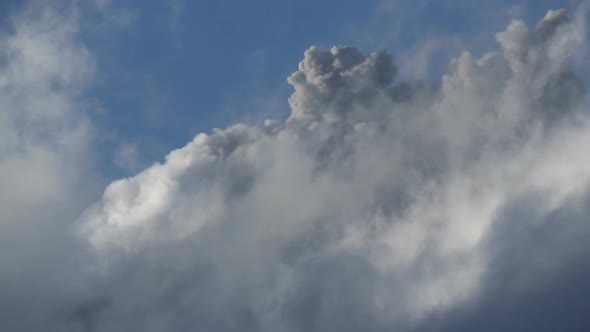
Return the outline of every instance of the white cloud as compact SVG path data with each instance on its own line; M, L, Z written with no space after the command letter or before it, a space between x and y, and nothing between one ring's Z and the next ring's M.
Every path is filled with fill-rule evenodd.
M506 245L502 240L490 244L505 209L530 191L547 198L548 206L529 207L542 217L568 204L571 199L585 194L590 176L584 154L586 123L574 127L570 121L577 112L584 88L567 65L570 57L584 42L584 25L580 17L569 21L563 11L551 11L532 31L518 20L496 36L504 53L490 53L477 60L468 51L452 62L439 90L427 84L407 83L391 84L397 71L387 53L380 51L365 56L353 47L307 50L297 72L288 77L295 90L289 101L293 111L284 128L264 129L239 125L207 135L201 134L186 146L170 153L164 163L156 164L133 177L111 183L100 201L80 219L81 236L86 237L109 272L132 264L142 285L107 295L113 302L104 315L123 314L127 319L110 321L106 317L103 324L116 324L121 330L142 329L152 323L164 329L202 328L223 331L243 329L270 331L378 330L407 327L473 300L485 291L496 250ZM509 227L535 227L533 220L513 219ZM164 269L164 285L155 274ZM566 251L552 253L566 259ZM128 283L119 281L113 287L124 287Z
M79 185L90 164L85 163L86 150L92 134L90 125L83 111L86 106L80 97L85 85L90 81L94 68L92 57L75 39L76 23L74 18L60 15L50 10L35 10L31 9L13 19L14 34L3 37L0 41L2 62L0 69L0 124L2 128L0 144L0 172L3 185L0 193L4 207L0 213L4 225L11 224L12 216L34 214L39 206L51 202L63 204L70 199L71 189Z
M584 223L590 165L584 149L590 142L587 116L581 109L584 87L569 66L570 58L585 42L585 25L581 14L569 21L563 11L552 11L533 29L517 21L496 36L503 51L476 58L467 51L453 61L440 83L395 82L396 69L389 54L381 50L365 55L353 47L310 48L289 82L296 88L289 101L293 112L284 125L269 121L261 128L239 124L196 137L191 142L136 175L110 183L99 200L78 217L89 196L94 177L90 174L93 130L85 113L84 93L96 70L92 55L79 40L78 17L60 14L48 7L34 5L13 19L14 32L0 40L0 181L0 326L5 330L92 331L160 331L183 330L230 331L377 331L418 328L435 317L446 317L464 306L476 311L494 300L495 277L515 273L508 289L521 302L529 289L544 288L544 281L568 269L582 251L590 227ZM560 244L522 259L512 248L538 250L534 236L527 242L522 229L543 233L543 241ZM120 165L129 166L139 152L132 146L120 146Z
M83 209L94 197L92 193L96 186L96 179L90 176L93 156L87 154L94 132L85 111L87 107L83 97L85 89L91 82L95 71L93 56L78 40L78 26L76 13L60 13L50 7L34 4L25 7L19 14L10 17L11 30L0 37L0 264L0 325L7 330L39 330L52 323L51 318L79 292L77 282L80 269L76 265L83 256L76 239L68 229Z

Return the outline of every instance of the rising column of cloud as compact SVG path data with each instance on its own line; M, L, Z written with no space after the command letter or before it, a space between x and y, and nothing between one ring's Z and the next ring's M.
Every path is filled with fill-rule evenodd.
M476 58L467 51L452 62L439 87L434 84L395 81L396 70L390 55L382 50L365 55L353 47L310 48L289 81L296 89L290 99L292 114L283 126L270 121L262 129L241 124L196 137L184 147L171 152L163 163L157 163L135 176L113 182L106 188L102 200L87 210L78 223L80 235L94 249L104 286L99 297L107 303L94 313L97 331L198 329L221 331L298 331L410 329L462 306L487 303L494 276L503 271L493 262L512 260L505 250L519 240L498 235L501 229L539 228L536 221L550 219L557 210L563 230L544 235L559 243L570 243L551 252L553 259L566 260L584 246L576 232L587 234L588 226L581 221L576 201L584 201L590 176L583 148L588 142L586 115L580 112L585 87L568 66L571 57L585 42L585 25L582 15L569 19L563 10L551 11L531 30L518 20L496 36L502 50ZM540 265L547 276L556 274L559 265ZM529 194L539 198L540 206L521 203ZM544 286L533 276L526 281L532 288Z

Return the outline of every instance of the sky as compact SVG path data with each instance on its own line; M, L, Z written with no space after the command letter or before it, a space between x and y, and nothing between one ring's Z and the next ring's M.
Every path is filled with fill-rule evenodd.
M587 256L590 231L590 161L586 152L590 139L587 87L590 77L587 25L590 3L583 1L409 1L405 0L333 1L217 1L8 0L0 2L0 331L271 331L275 332L352 331L587 331L590 266Z
M493 35L512 18L522 18L533 24L550 8L576 9L577 1L490 1L482 5L467 1L427 1L417 5L412 1L366 1L361 5L352 0L335 2L295 1L257 1L244 7L239 1L159 1L103 1L93 8L92 2L79 5L85 9L80 24L80 36L91 50L100 69L92 87L92 92L103 111L96 121L103 121L115 138L105 144L105 150L114 150L122 141L124 146L141 146L142 153L137 163L143 166L160 159L170 150L182 146L197 133L228 126L237 121L260 124L266 118L284 120L291 113L287 100L292 90L285 78L296 69L304 50L313 45L328 48L337 45L354 45L365 51L387 49L404 61L410 61L419 53L421 63L410 67L423 67L404 75L436 79L443 73L450 59L464 50L464 43L469 43L471 51L482 53L497 47ZM27 2L8 1L7 7L17 9ZM119 167L112 170L115 176L130 175Z

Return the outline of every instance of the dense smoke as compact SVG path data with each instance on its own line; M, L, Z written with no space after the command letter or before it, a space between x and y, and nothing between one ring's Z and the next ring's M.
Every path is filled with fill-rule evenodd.
M261 128L240 124L196 136L191 142L134 176L109 183L101 199L82 212L73 207L85 204L79 196L83 155L93 135L79 104L80 86L92 76L92 57L75 36L75 17L65 23L52 20L51 12L44 12L42 21L22 15L14 34L3 39L0 95L1 117L0 169L4 178L0 198L22 192L14 204L2 199L1 237L30 253L8 253L2 243L0 283L0 326L7 330L85 331L415 331L582 330L590 325L583 317L588 300L573 297L577 291L587 295L589 221L590 158L584 149L590 145L590 127L585 109L585 86L572 69L572 57L586 46L584 13L570 18L563 10L550 11L533 29L516 20L496 36L501 50L477 57L466 51L451 62L440 82L398 81L392 56L384 50L365 54L354 47L308 48L296 72L287 79L295 90L289 100L292 112L286 122L268 120ZM47 47L48 52L27 52L27 47ZM24 172L46 177L37 181Z

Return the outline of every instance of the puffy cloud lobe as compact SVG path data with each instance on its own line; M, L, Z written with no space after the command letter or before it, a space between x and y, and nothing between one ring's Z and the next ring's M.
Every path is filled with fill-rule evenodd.
M365 58L357 49L350 47L335 47L328 51L322 51L316 47L312 47L305 52L305 58L299 65L299 70L290 76L288 80L297 90L289 100L293 111L290 119L291 123L298 121L306 122L334 122L346 118L355 106L363 107L368 105L354 105L354 102L371 102L377 93L388 86L393 80L395 72L391 57L385 52L375 52ZM366 112L359 110L357 116L371 116Z
M292 114L288 120L287 125L292 128L302 130L322 131L316 140L320 139L325 141L337 138L347 132L356 124L360 122L374 120L380 117L385 110L381 110L376 106L386 92L393 79L396 71L391 56L383 51L375 52L366 57L353 47L335 47L328 51L320 50L316 47L312 47L305 52L305 58L299 65L299 70L291 75L287 81L295 87L295 92L289 99L292 110Z
M396 70L389 55L381 50L366 56L352 47L336 47L326 51L311 47L289 80L296 90L289 100L293 111L284 128L270 122L262 129L239 125L196 137L194 141L132 178L116 181L106 189L103 199L80 219L80 230L104 263L107 303L96 318L96 330L111 331L152 328L158 330L202 328L219 331L247 330L260 331L390 330L475 328L471 322L479 316L492 322L506 316L485 313L492 305L513 299L523 303L561 269L572 269L568 264L537 262L537 255L515 257L510 248L536 249L535 238L522 228L541 233L556 245L546 252L552 261L575 261L585 244L577 234L589 232L580 208L590 177L587 158L579 149L589 143L586 120L573 125L569 120L580 104L584 87L568 67L568 59L584 41L583 18L567 19L563 11L552 11L531 31L518 21L496 36L504 52L487 54L476 60L468 51L452 62L438 90L426 84L393 82ZM521 274L505 293L497 293L495 276L507 276ZM542 276L527 276L530 271L542 271Z
M528 88L529 98L541 104L539 108L546 108L552 113L558 113L573 106L567 104L576 102L584 90L583 84L568 68L568 60L575 49L575 45L581 44L585 37L579 32L584 30L584 22L579 19L570 24L565 24L569 20L564 10L551 11L537 25L536 29L529 31L521 21L513 22L506 31L496 35L497 39L504 48L506 57L513 72L520 74L519 79L525 81L518 85ZM552 68L543 68L550 65Z
M185 237L188 233L197 231L201 225L223 213L225 207L224 198L247 190L249 178L253 176L239 166L243 158L249 157L239 150L257 140L263 135L261 131L244 125L237 125L224 131L218 130L213 135L200 134L188 145L169 154L164 164L157 164L133 178L120 180L113 183L106 189L102 204L87 212L88 231L92 242L98 246L110 246L113 242L134 248L138 243L171 237L175 239ZM239 165L222 165L225 159L234 160ZM188 199L185 206L178 206L178 201Z

